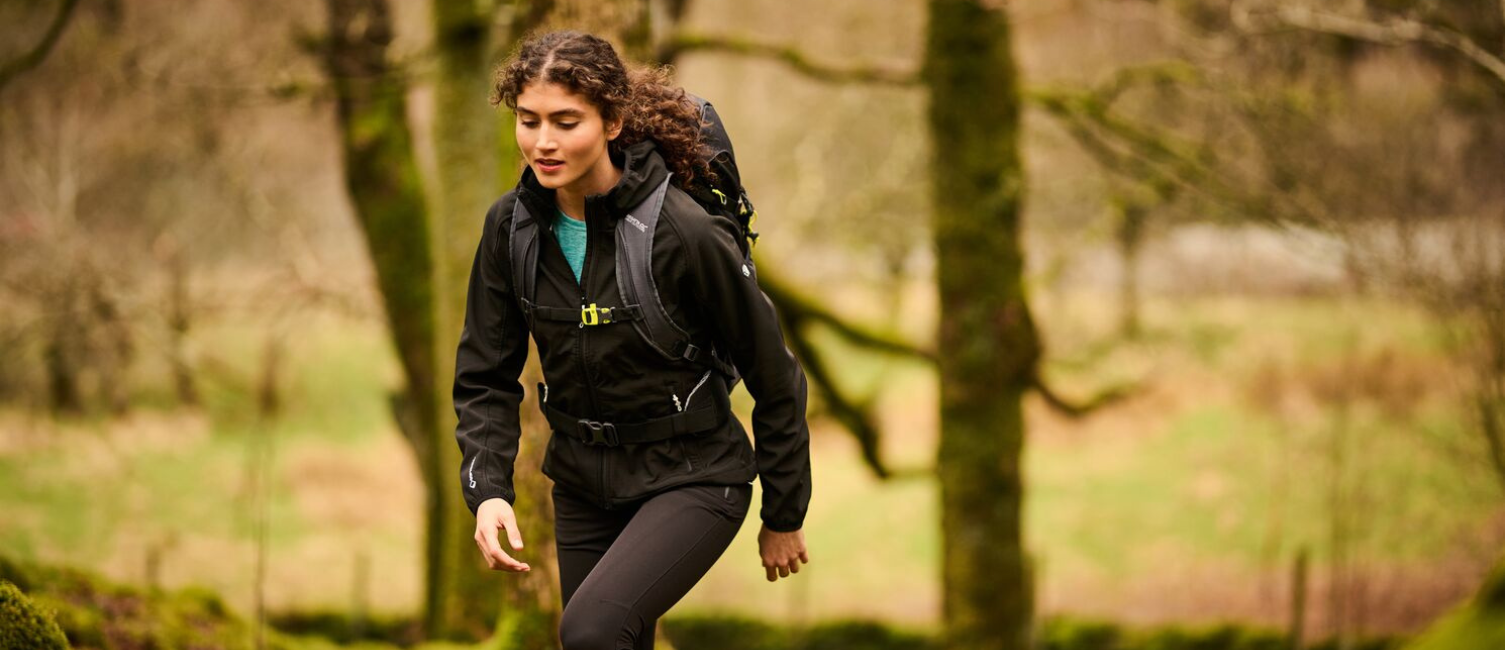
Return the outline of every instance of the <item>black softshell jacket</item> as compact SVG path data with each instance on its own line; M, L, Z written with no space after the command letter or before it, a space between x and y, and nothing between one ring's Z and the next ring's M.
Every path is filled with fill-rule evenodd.
M763 496L760 518L769 529L785 532L801 529L812 492L806 416L807 384L803 371L785 344L774 307L758 286L756 270L738 249L739 226L726 217L711 215L671 182L655 230L651 269L664 308L702 350L726 350L755 402L752 417L755 450L739 420L729 412L715 430L653 442L609 447L589 444L556 430L550 438L541 471L555 482L592 496L605 508L686 483L739 484L761 476ZM460 477L466 503L474 514L482 501L496 496L514 503L513 468L519 445L520 374L528 355L529 327L512 292L509 237L515 201L522 201L538 218L555 214L554 192L539 185L531 169L525 169L518 185L489 208L470 277L464 326L458 349L453 397L458 420L456 437L463 456ZM540 352L548 404L573 416L604 422L634 423L725 402L726 381L722 374L693 362L669 359L655 350L626 321L583 327L576 322L536 319L531 334ZM536 296L539 306L579 309L582 305L621 306L616 277L615 222L652 193L669 171L650 140L613 154L613 160L624 172L618 184L607 193L586 197L585 218L589 231L582 277L578 283L551 231L541 230Z

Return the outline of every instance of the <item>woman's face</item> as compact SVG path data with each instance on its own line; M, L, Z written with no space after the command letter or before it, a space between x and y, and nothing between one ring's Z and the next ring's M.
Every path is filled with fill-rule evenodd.
M611 164L607 151L607 142L616 138L621 129L620 119L611 124L604 122L599 110L582 96L559 84L534 82L525 85L516 100L516 140L524 157L543 186L552 189L568 188L605 191L595 186L599 180L610 177Z

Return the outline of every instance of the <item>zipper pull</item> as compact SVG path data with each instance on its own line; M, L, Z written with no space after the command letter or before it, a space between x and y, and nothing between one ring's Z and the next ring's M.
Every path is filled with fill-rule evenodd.
M680 398L674 393L670 393L672 394L677 411L683 412L683 407L681 403Z

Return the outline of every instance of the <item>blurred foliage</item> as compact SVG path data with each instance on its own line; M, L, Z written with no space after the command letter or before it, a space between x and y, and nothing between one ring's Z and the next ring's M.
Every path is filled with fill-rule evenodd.
M301 636L317 636L343 645L361 641L383 642L406 647L417 643L422 637L422 620L411 616L369 616L358 620L345 612L329 611L275 613L269 616L269 624L280 631Z
M72 647L104 650L169 649L247 649L256 647L253 626L229 610L219 596L201 588L191 588L169 591L120 585L92 573L75 569L19 562L0 555L0 604L0 608L8 609L10 582L34 602L38 608L55 613L56 625ZM323 639L298 637L269 630L263 647L273 650L307 650L335 647ZM49 646L32 644L16 646L0 644L4 648L44 648ZM368 644L361 646L374 649L395 647L387 644Z
M665 632L677 650L717 649L726 650L917 650L941 647L932 634L892 629L876 622L854 621L829 622L803 629L782 627L743 617L723 615L665 619ZM1043 650L1286 650L1290 645L1284 634L1271 630L1227 624L1198 626L1133 629L1107 622L1064 618L1048 618L1039 624L1036 648ZM1347 644L1348 650L1382 650L1400 647L1400 638L1375 637ZM1307 646L1316 650L1336 648L1339 642L1330 640Z
M693 650L697 648L716 648L720 650L809 650L832 649L871 650L918 650L937 647L929 637L914 633L898 632L875 623L850 621L821 624L802 630L780 627L753 619L730 615L667 618L664 622L664 633L677 650Z
M0 616L7 634L14 631L7 618L18 609L30 610L29 616L42 627L48 624L40 612L55 612L54 630L61 629L55 645L31 643L10 646L0 641L0 648L63 648L62 635L76 648L119 650L134 648L173 648L225 649L254 647L252 626L230 611L216 595L200 589L162 590L122 586L88 572L15 561L0 555ZM933 633L873 621L843 620L787 627L736 615L667 617L662 624L666 638L676 650L927 650L940 647ZM1229 624L1142 628L1130 628L1103 621L1053 617L1041 621L1036 631L1039 650L1282 650L1289 645L1278 631ZM360 647L373 650L412 646L416 620L380 616L358 623L337 612L287 613L270 620L266 648L289 650ZM1498 631L1505 631L1500 605L1469 606L1473 619L1443 630L1461 629L1441 638L1473 641L1485 614ZM1381 650L1400 647L1400 638L1377 637L1346 645L1347 650ZM1483 592L1480 603L1505 602L1505 584L1497 576ZM1494 647L1482 645L1438 645L1435 639L1420 647L1429 650ZM478 645L422 644L425 649L487 647L486 642ZM1307 647L1317 650L1337 649L1337 641L1322 641ZM24 604L28 596L36 605Z
M1505 647L1505 560L1501 560L1491 573L1475 598L1441 619L1418 638L1407 650L1484 650Z
M57 623L73 647L106 649L199 647L252 648L247 626L230 613L218 596L203 590L191 589L170 593L114 585L91 573L75 569L16 562L0 556L0 578L14 583L40 606L55 612Z

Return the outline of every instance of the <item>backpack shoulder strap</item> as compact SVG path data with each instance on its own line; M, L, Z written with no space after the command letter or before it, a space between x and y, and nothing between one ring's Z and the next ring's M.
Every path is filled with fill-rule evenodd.
M631 321L641 336L662 355L673 360L686 360L716 369L732 377L736 376L735 369L721 360L714 350L707 352L692 343L689 335L673 321L662 304L652 273L651 257L656 226L670 181L666 178L649 197L631 210L627 216L617 222L616 233L618 241L616 259L618 287L624 306L638 306L643 318Z
M533 329L533 316L536 294L537 266L539 247L538 235L539 229L538 222L527 208L520 196L515 199L509 242L513 292L518 301L530 329Z

